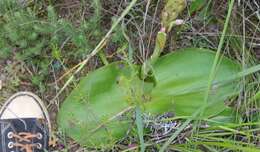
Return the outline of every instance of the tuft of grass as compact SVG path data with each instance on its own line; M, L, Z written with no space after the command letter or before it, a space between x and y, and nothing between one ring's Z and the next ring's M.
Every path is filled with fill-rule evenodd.
M43 92L45 91L47 86L45 84L49 75L51 67L54 67L56 71L66 70L66 66L68 60L76 60L84 58L89 52L95 44L89 39L92 37L100 37L102 34L102 30L100 26L96 27L100 20L99 14L95 14L89 21L83 21L77 26L73 25L70 21L59 18L54 7L48 6L45 11L46 13L46 17L42 17L37 13L38 9L32 9L32 6L28 5L23 5L14 0L10 1L1 1L1 10L0 27L1 25L0 33L0 59L4 60L13 57L17 60L25 62L32 71L33 75L31 79L32 84L38 87Z

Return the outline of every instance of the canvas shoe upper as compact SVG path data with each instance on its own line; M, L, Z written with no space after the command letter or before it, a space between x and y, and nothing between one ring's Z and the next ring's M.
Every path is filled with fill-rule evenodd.
M0 151L3 152L44 152L48 151L48 147L50 131L51 127L48 113L42 101L35 95L31 93L27 92L21 92L14 95L9 99L6 102L2 107L0 111L0 129L1 133L0 144Z

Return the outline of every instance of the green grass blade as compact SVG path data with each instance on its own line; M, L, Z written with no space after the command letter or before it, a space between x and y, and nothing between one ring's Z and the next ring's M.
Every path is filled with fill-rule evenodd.
M213 146L217 146L225 148L229 148L229 149L242 151L247 152L260 152L260 149L258 149L254 147L246 147L236 144L235 144L232 142L226 142L228 141L223 142L219 142L215 141L217 142L195 142L192 144L201 145L205 145L203 144L210 146L208 145Z
M225 37L225 34L227 30L228 25L232 10L234 4L234 0L231 0L231 2L229 6L228 14L225 23L223 33L221 37L221 39L218 48L217 52L213 65L209 78L208 84L208 88L205 95L204 102L205 100L205 105L203 106L193 114L191 118L186 120L176 131L168 140L169 141L165 142L159 152L164 152L166 149L171 143L181 132L192 120L194 118L200 114L200 113L204 111L204 110L207 106L207 102L209 97L209 95L214 78L215 73L217 65L218 65L218 61L220 56L221 49L223 45Z
M166 149L176 137L180 134L182 130L184 130L195 117L200 114L200 113L204 108L205 107L201 107L200 109L195 112L194 113L191 117L184 122L174 133L164 144L162 147L159 152L164 152Z
M136 122L138 134L140 142L141 152L145 152L145 147L143 135L144 135L143 130L144 127L143 126L142 113L140 107L136 107L136 112L135 110L136 114Z
M230 0L232 1L230 2L227 16L224 26L224 27L218 48L216 54L212 67L209 77L209 79L207 89L206 91L204 101L206 105L209 97L209 96L212 85L214 80L217 67L217 66L219 62L219 60L221 56L221 50L223 46L229 22L231 15L232 9L234 4L234 0Z

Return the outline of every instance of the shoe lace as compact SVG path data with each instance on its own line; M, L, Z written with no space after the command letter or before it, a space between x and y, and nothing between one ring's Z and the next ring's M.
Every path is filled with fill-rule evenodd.
M13 144L16 147L20 148L21 151L29 152L33 152L33 148L38 146L36 145L38 144L25 144L20 142L26 142L30 143L33 139L38 137L38 135L36 134L29 133L25 132L21 132L17 134L13 133L13 137L19 141Z

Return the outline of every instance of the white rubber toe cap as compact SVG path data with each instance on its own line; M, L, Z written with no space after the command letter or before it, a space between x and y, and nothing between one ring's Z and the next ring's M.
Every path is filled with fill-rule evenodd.
M46 118L47 112L41 100L35 95L31 93L27 92L21 92L12 96L5 104L2 108L1 111L0 115L0 119L8 119L27 118Z

